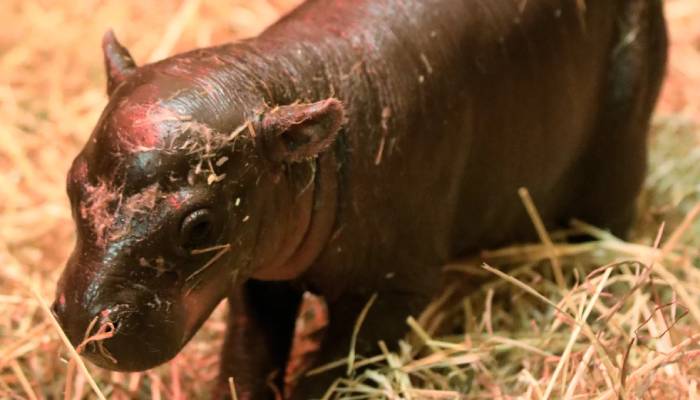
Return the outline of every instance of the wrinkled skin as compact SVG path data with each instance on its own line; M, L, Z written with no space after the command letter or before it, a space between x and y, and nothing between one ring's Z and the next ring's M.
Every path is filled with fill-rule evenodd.
M528 187L548 227L556 227L574 216L623 234L629 223L645 169L647 128L665 66L666 38L659 0L588 0L585 11L566 0L510 1L363 1L317 0L309 1L256 38L234 44L196 50L139 68L110 32L103 39L110 100L93 133L68 174L68 189L77 230L77 245L58 284L54 311L75 346L102 327L114 336L84 348L86 358L105 368L126 371L144 370L169 360L180 350L220 301L228 297L231 312L216 397L226 397L226 378L235 376L240 399L272 398L268 377L280 387L302 291L309 290L326 297L330 320L316 363L325 363L345 356L356 316L374 292L378 296L363 325L356 348L361 355L374 353L379 338L392 345L405 333L405 316L418 313L439 289L439 268L447 261L484 248L532 238L533 232L515 193L518 187ZM332 371L301 380L291 397L304 399L319 396L339 372Z

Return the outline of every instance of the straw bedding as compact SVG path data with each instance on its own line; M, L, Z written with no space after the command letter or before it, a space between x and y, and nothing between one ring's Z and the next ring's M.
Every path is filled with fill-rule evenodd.
M670 0L666 2L673 40L670 72L658 110L652 141L651 167L633 236L628 243L578 221L571 228L595 238L593 242L569 244L562 240L569 232L541 232L541 243L484 252L481 259L447 265L449 273L487 282L468 292L453 286L421 315L406 322L412 334L398 353L358 354L323 367L355 372L329 389L328 398L454 399L464 392L476 398L697 398L700 375L700 277L699 262L700 224L695 222L700 211L700 128L700 4L695 0ZM167 1L93 1L5 0L0 6L0 159L0 398L93 398L92 378L100 395L109 398L197 398L205 396L217 374L217 353L225 326L221 307L183 352L166 365L144 373L130 374L109 373L87 365L88 376L72 359L42 304L53 298L54 285L73 244L73 227L64 188L66 170L92 129L106 100L99 42L103 32L112 26L139 63L156 60L184 50L253 35L296 4L299 0ZM432 337L438 327L447 328L453 335ZM523 193L535 226L538 215ZM553 265L563 270L564 280L555 278ZM511 266L508 276L497 271L503 266Z

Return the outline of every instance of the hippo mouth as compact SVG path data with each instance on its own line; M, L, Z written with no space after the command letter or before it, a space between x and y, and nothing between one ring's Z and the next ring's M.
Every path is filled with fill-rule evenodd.
M99 367L115 371L132 372L146 370L161 364L172 358L179 352L184 334L183 330L178 328L171 312L166 316L154 316L152 312L144 312L134 306L122 303L101 310L90 320L86 328L81 328L82 324L78 323L85 316L61 312L58 306L54 304L52 310L73 345L82 356Z
M166 298L163 292L159 295L149 291L148 295L129 302L122 301L111 304L103 300L93 302L101 306L84 307L78 303L66 302L64 294L51 306L54 313L76 350L93 364L109 370L128 372L141 371L155 367L172 359L192 338L225 296L232 283L230 279L216 279L224 262L220 262L200 275L196 285L187 290L173 292ZM112 292L110 297L131 297L122 292Z
M206 311L203 306L194 318L182 318L176 323L177 318L173 315L155 321L151 314L128 304L119 304L102 310L92 319L85 330L71 329L72 324L64 314L59 313L55 304L52 311L63 327L72 344L81 355L92 363L99 367L114 371L129 372L143 371L155 367L172 359L192 338L220 301L207 301Z

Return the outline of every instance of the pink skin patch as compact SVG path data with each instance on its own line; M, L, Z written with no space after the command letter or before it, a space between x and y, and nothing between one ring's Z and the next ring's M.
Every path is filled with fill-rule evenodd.
M131 196L123 201L116 212L120 213L124 222L118 226L114 227L109 231L108 240L117 240L129 233L131 222L139 215L145 215L152 211L155 207L160 195L159 185L157 183L149 186L140 192Z
M162 144L166 128L169 122L177 122L187 120L174 111L162 105L159 88L155 85L147 84L136 89L128 98L121 101L111 115L113 133L117 137L120 149L129 153L139 151L152 150Z
M96 236L98 246L103 247L105 243L105 239L107 232L113 224L115 217L114 213L110 212L110 208L115 204L121 196L118 190L111 187L109 183L101 181L96 185L85 184L86 198L81 202L80 209L80 213L82 218L89 221Z
M146 150L155 148L158 143L159 130L157 126L150 121L149 114L156 105L148 104L128 104L118 109L114 114L113 118L117 121L117 135L121 144L130 152L141 150Z
M186 195L181 193L171 193L166 199L167 203L171 208L175 210L179 210L182 205L186 202L189 196Z
M133 195L126 200L121 207L124 213L128 216L132 216L139 213L146 213L154 209L160 193L158 184L152 184L139 193Z
M78 183L87 181L87 176L88 170L86 161L84 159L80 159L74 167L71 173L71 177L73 181Z
M97 186L86 185L87 196L81 204L80 210L82 218L89 221L96 236L96 244L103 248L107 241L117 240L128 233L131 221L138 215L143 215L153 210L160 196L159 184L154 184L149 186L142 191L127 198L123 198L120 190L112 187L102 180ZM123 223L116 224L118 214L122 217Z
M66 300L65 293L62 293L59 297L59 305L62 307L64 307L66 303Z
M133 152L151 150L159 146L162 142L163 128L170 122L178 122L183 119L176 113L158 104L136 104L126 103L118 108L114 113L113 118L115 122L114 124L120 147L128 152Z

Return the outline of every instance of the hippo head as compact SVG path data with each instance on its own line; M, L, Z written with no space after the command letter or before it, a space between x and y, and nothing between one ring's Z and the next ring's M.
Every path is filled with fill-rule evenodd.
M108 369L126 371L144 370L171 359L182 348L221 300L239 283L250 277L283 280L294 276L274 273L294 255L310 225L318 158L333 143L344 118L342 105L334 99L272 107L260 96L249 95L246 103L241 93L229 94L218 79L205 79L201 65L212 66L212 58L178 57L137 68L128 53L108 31L103 41L110 99L86 146L74 161L68 175L67 187L77 231L77 243L58 284L53 311L72 342L91 362ZM100 331L104 340L85 340Z

